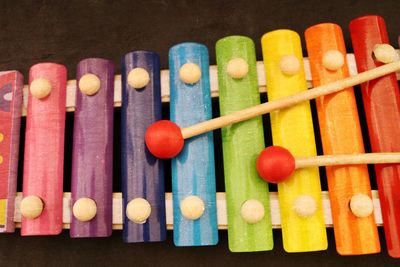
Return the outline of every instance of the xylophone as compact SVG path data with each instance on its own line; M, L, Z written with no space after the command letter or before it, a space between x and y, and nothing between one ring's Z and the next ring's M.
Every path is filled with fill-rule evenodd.
M339 26L329 23L312 26L304 32L309 59L303 63L300 35L290 30L278 30L267 33L261 39L264 62L256 62L254 43L251 39L241 36L224 37L216 43L217 66L209 66L207 47L196 43L183 43L170 48L169 71L161 71L157 53L135 50L122 58L122 76L114 76L114 65L110 60L95 58L85 59L78 64L76 81L67 81L65 66L52 63L42 63L32 66L29 75L29 87L24 87L22 75L16 71L0 72L0 232L11 232L20 224L22 235L54 235L69 227L71 238L110 236L113 229L123 229L124 243L165 241L167 227L174 229L175 246L202 246L218 244L218 228L228 228L229 249L234 252L267 251L273 248L272 227L281 227L286 252L307 252L327 249L326 225L333 224L338 254L353 255L379 253L380 247L377 226L383 223L389 256L400 258L400 203L397 191L400 187L400 167L398 155L381 152L400 152L400 94L395 72L400 70L397 52L389 45L384 20L378 16L365 16L352 20L349 27L355 56L346 53L342 32ZM350 160L345 164L329 157L327 171L329 202L325 191L321 191L318 162L300 164L300 157L317 156L309 99L316 98L317 113L324 153L328 155L339 154ZM74 112L74 130L71 193L63 193L65 110ZM226 194L216 193L214 159L213 130L221 127ZM16 195L20 118L22 114L27 116L22 194ZM113 165L113 106L121 106L121 166ZM370 141L362 139L358 111L352 86L361 84ZM172 193L165 194L162 158L172 158ZM287 149L274 151L264 164L264 134L271 134L274 143ZM122 194L112 192L112 168L121 168ZM379 199L371 189L367 163L384 163L375 165ZM171 119L175 125L161 120L161 101L170 100ZM212 120L211 97L218 94L221 117ZM279 181L277 193L269 192L268 185L262 178L274 182ZM364 142L370 142L373 154L364 161ZM261 115L270 112L271 124L264 127ZM268 103L260 105L260 88L268 95ZM266 165L277 161L271 170L265 171ZM308 91L308 79L315 88ZM354 160L356 153L362 160ZM284 160L278 161L283 152Z

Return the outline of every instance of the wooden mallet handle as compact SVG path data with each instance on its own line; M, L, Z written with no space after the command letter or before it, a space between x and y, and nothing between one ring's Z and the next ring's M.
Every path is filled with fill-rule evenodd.
M354 154L347 154L325 155L312 157L302 158L296 158L295 163L295 169L316 166L324 166L343 165L366 164L379 164L400 163L400 152L393 152L391 153L376 153Z
M289 107L299 103L336 92L386 75L400 70L400 61L396 61L358 74L350 77L327 84L290 96L274 101L268 102L233 113L206 121L181 129L182 135L184 139L190 138L198 135L236 123L243 121L277 110Z
M285 148L278 146L270 146L263 150L257 159L257 170L261 178L268 182L275 183L279 183L284 181L291 176L296 169L320 166L344 165L367 164L381 164L400 163L400 152L384 153L347 154L341 154L317 156L301 158L295 158L290 151Z

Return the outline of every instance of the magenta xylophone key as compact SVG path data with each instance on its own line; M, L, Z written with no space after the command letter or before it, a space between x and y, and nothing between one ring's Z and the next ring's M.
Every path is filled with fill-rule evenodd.
M74 123L72 171L72 178L71 187L73 213L71 217L70 237L103 237L111 235L112 231L112 188L113 166L113 130L114 64L109 60L97 58L90 58L81 61L77 68L77 81L76 108L74 116Z

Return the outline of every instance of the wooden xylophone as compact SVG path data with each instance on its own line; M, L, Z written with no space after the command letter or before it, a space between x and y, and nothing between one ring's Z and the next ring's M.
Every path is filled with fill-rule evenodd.
M304 34L309 57L303 61L300 36L291 30L278 30L265 34L261 40L264 62L256 62L253 40L242 36L231 36L219 40L216 45L217 66L209 66L207 47L196 43L183 43L170 48L169 71L160 71L159 56L154 52L137 51L126 54L122 60L122 74L115 76L113 62L103 59L85 59L78 64L76 81L67 81L65 66L52 63L40 63L30 68L29 87L24 87L22 75L16 71L1 72L0 81L0 232L13 232L20 222L22 235L57 235L65 228L69 228L71 237L108 237L114 229L122 229L124 242L149 242L165 240L167 228L174 229L174 241L177 246L195 246L214 245L218 243L218 228L228 228L230 250L234 252L267 251L273 248L272 227L282 227L284 248L288 253L327 250L326 226L334 226L337 251L343 255L352 255L378 253L380 248L377 226L383 224L389 255L400 258L400 197L398 193L400 167L399 163L374 165L379 192L371 191L367 165L353 165L326 167L329 193L322 192L318 167L298 169L288 180L278 184L278 193L269 192L267 184L259 176L256 169L256 157L265 148L264 136L271 129L273 143L287 148L297 157L316 156L316 147L309 101L271 113L271 128L264 126L260 116L222 128L222 137L226 193L216 193L213 136L211 131L186 140L182 152L172 160L172 193L165 194L164 185L163 162L152 155L144 143L146 129L154 122L161 119L161 103L170 101L170 119L183 128L212 118L211 97L218 96L222 116L260 104L260 92L266 92L270 102L325 84L381 66L388 54L384 52L382 63L375 51L376 45L389 43L384 20L377 16L365 16L354 20L349 24L354 54L347 54L340 26L328 23L311 26ZM317 98L316 104L324 154L349 154L364 153L364 142L371 142L372 152L400 152L400 96L396 74L392 74L361 84L370 141L362 139L357 106L352 88ZM65 110L74 112L74 135L72 168L71 187L71 193L63 193ZM23 193L16 196L20 116L26 115ZM113 106L121 106L121 166L113 166ZM374 212L367 215L354 214L349 203L354 195L373 200ZM123 193L112 193L112 167L121 168ZM335 59L325 64L327 56Z

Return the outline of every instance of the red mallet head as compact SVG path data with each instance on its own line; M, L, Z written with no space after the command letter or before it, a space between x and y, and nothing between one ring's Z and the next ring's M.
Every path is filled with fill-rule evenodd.
M295 167L295 159L291 153L286 149L282 147L276 146L270 146L262 151L257 159L257 170L260 176L266 181L270 183L279 183L284 181L294 173Z
M145 140L147 147L152 154L156 157L161 159L165 159L172 158L179 154L182 149L184 144L184 140L182 136L181 130L178 125L170 121L166 120L160 120L149 126L145 134Z

